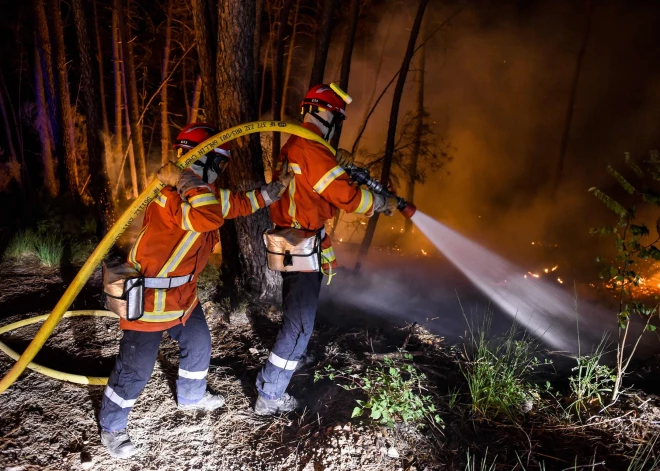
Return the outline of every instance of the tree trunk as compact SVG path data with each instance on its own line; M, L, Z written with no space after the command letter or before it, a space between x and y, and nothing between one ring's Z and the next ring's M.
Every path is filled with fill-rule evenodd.
M133 141L131 138L131 119L129 115L129 108L126 104L124 107L124 118L127 126L125 126L127 139L127 152L129 160L129 165L132 187L133 198L137 198L139 194L138 176ZM122 74L122 88L124 99L125 97L124 103L127 103L126 96L127 98L127 86L124 55L122 50L121 56Z
M164 166L169 160L170 156L170 135L168 111L168 84L164 83L161 89L161 162ZM169 61L171 38L171 23L173 0L169 0L166 23L165 40L162 71L162 83L167 81L169 71Z
M584 33L581 46L576 59L576 64L572 81L564 124L554 181L551 192L552 201L556 200L557 195L561 182L570 132L574 111L577 91L582 67L583 58L589 41L591 22L591 4L590 0L586 0L586 20Z
M199 109L199 105L202 88L202 80L201 75L198 75L196 79L195 84L192 101L191 107L189 123L196 123Z
M117 178L117 192L125 190L124 177L124 169L123 158L124 152L123 148L122 113L122 87L121 56L119 48L118 25L117 12L113 8L112 17L113 66L115 106L114 115L114 146L113 159L119 160L114 162L112 166L117 166L116 172ZM138 189L134 188L134 193ZM137 197L136 193L133 197Z
M115 6L117 13L119 33L121 43L124 87L126 100L126 105L130 119L126 121L130 128L131 143L135 159L136 169L139 185L138 191L147 186L147 181L146 162L142 132L142 127L139 121L138 93L134 62L131 45L129 42L129 37L123 5L123 0L115 0Z
M329 47L332 28L332 21L336 3L337 0L324 0L323 5L323 9L321 23L317 35L318 40L317 42L309 87L310 89L317 84L323 83L326 64Z
M259 69L261 45L261 21L263 13L263 4L264 0L256 0L255 21L254 39L253 48L254 72L254 76L253 80L254 86L255 102L259 102L259 94L260 90L259 85ZM266 62L264 60L264 68ZM257 113L261 113L260 109Z
M269 62L269 58L272 47L273 39L273 33L272 30L269 34L269 38L266 46L262 71L261 80L261 86L259 102L258 107L258 113L260 118L263 111L263 103L265 95L265 90L266 76ZM271 62L271 69L272 67L272 60Z
M358 21L360 8L360 4L359 0L351 0L349 12L350 20L346 34L342 57L340 77L340 88L348 93L351 61ZM335 132L330 143L336 150L338 147L341 135L341 128ZM340 221L342 210L338 209L334 218L331 234L333 236Z
M340 76L340 88L348 93L349 85L349 81L351 62L359 16L360 4L359 0L351 0L349 13L350 17L348 28L346 35L342 57ZM332 147L337 148L341 137L341 129L336 132L331 141Z
M389 181L393 156L399 110L404 87L411 60L413 56L417 39L428 1L429 0L420 0L416 16L411 31L407 48L399 74L397 83L394 92L392 106L391 110L382 171L380 180L386 187ZM364 259L368 253L376 228L378 222L379 212L370 218L365 235L360 248L358 260ZM359 270L360 261L355 269Z
M44 185L48 193L52 197L56 197L60 191L56 177L55 168L52 152L54 144L49 123L42 65L41 56L36 40L35 42L34 77L36 101L36 128L40 139L43 168L43 173Z
M96 44L96 57L98 62L99 72L99 84L102 115L103 131L105 136L109 136L109 126L107 112L107 106L105 89L104 78L104 72L102 56L102 51L99 26L98 23L98 19L96 1L92 1L93 5L94 25Z
M286 33L288 25L288 20L289 14L293 0L285 0L280 10L279 22L278 29L277 46L274 65L273 78L274 83L272 105L273 120L278 121L281 119L281 106L283 90L283 59ZM281 134L276 131L273 135L272 156L274 162L280 151Z
M103 233L107 232L114 219L114 211L106 168L104 161L104 144L100 131L103 119L98 106L100 101L99 82L93 62L94 53L88 26L88 15L81 0L71 0L71 4L76 28L80 58L81 86L85 111L86 123L87 148L89 161L90 191L94 200Z
M287 91L288 89L293 57L294 54L298 22L298 16L299 12L300 0L296 0L296 4L295 8L294 17L292 25L293 29L289 44L287 62L282 94L282 102L281 106L280 117L286 116L285 115L287 96Z
M10 170L12 176L23 190L24 183L21 177L21 174L23 170L20 166L14 145L14 138L11 131L9 116L4 97L5 93L4 78L0 70L0 85L3 85L0 89L0 115L2 119L5 135L6 133L8 155L9 161L12 166ZM6 99L10 100L9 95Z
M252 53L255 13L255 0L225 0L219 5L218 66L217 83L223 112L218 126L222 129L238 124L255 120L257 115L254 96L254 57ZM250 217L234 219L221 228L223 259L223 274L229 277L224 284L235 292L242 288L266 301L279 297L281 278L278 273L268 270L266 263L266 255L262 237L263 232L271 227L268 211L263 209ZM228 175L232 190L251 190L264 184L264 170L259 135L253 134L235 141L232 150L232 163L228 168Z
M41 70L47 109L48 125L50 128L50 135L54 142L59 142L60 129L60 125L59 121L60 117L55 86L55 79L53 71L53 53L51 45L50 34L46 13L44 0L35 0L35 6L36 28L37 32L36 41L40 59L40 70Z
M420 155L425 114L424 107L425 66L425 56L426 48L424 45L419 52L418 59L418 68L417 109L417 113L414 134L414 141L411 153L408 171L408 175L407 201L414 202L414 197L415 185L417 180L418 164ZM406 217L404 225L404 232L408 234L412 233L413 225L411 220Z
M53 67L56 72L56 90L58 97L60 120L62 131L59 136L60 142L56 142L59 163L58 167L61 181L66 181L66 188L74 198L78 197L80 185L78 180L76 143L73 113L71 108L64 38L64 32L60 8L60 0L49 0L48 5L49 9L48 14L49 28L51 35L51 44L54 61Z
M217 34L215 34L209 19L207 4L207 0L192 0L192 6L195 35L200 70L203 84L204 108L206 120L214 124L218 123L218 99L216 83L216 42Z

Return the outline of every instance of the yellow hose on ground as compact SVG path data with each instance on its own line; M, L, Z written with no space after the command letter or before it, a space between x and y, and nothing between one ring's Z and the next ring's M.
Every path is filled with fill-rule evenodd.
M73 280L29 345L18 360L0 381L0 393L4 392L19 376L31 362L48 338L96 268L102 261L114 243L131 224L139 213L156 197L164 186L158 179L154 179L113 225L92 253ZM317 134L299 125L278 121L255 121L230 128L221 132L201 143L177 160L176 165L182 168L186 168L211 150L224 143L246 135L261 132L282 132L296 135L320 143L334 153L334 149Z
M100 385L107 385L108 377L95 377L73 374L60 371L38 364L34 362L30 362L26 367L32 370L55 379L79 384ZM34 317L22 320L0 327L0 335L22 327L30 325L46 320L50 315L41 315ZM116 314L110 311L100 310L82 310L80 311L68 311L64 313L63 318L87 316L119 318ZM0 349L6 354L14 360L18 360L20 355L0 340Z

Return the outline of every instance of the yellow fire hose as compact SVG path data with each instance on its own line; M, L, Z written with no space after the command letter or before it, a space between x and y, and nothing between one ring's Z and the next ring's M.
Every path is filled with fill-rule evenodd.
M122 215L110 229L81 268L50 314L23 321L27 325L45 319L44 323L18 360L0 381L0 393L4 392L19 376L27 367L56 378L83 384L103 384L108 378L91 378L59 372L31 362L47 340L87 281L104 258L115 242L131 224L135 218L160 192L164 185L155 178ZM299 125L278 121L255 121L230 128L219 133L203 142L177 160L176 165L182 168L186 168L211 150L224 143L246 135L261 132L283 132L299 136L322 144L334 154L335 150L317 134ZM19 356L3 343L2 350L14 359ZM19 327L14 323L4 329L14 326L8 330ZM81 315L102 315L100 314L79 314ZM73 317L78 314L70 313ZM79 381L74 381L75 376Z

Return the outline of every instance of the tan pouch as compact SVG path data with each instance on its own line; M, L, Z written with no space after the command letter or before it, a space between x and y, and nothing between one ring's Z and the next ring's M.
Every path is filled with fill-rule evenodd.
M321 232L311 232L293 228L276 229L267 230L264 234L264 240L267 251L268 266L270 270L285 272L297 272L302 271L309 272L320 271L321 264L320 261L321 252L320 248L321 242Z
M103 262L103 283L105 303L106 308L120 316L120 318L131 321L137 320L142 317L144 310L144 277L128 263L110 266Z

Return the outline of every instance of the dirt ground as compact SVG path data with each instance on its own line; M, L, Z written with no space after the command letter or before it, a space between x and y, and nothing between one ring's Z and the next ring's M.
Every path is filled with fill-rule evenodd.
M213 303L206 303L205 307L214 345L208 388L225 396L228 404L222 410L210 413L178 411L176 407L174 388L177 372L178 346L165 334L158 360L152 377L131 413L128 431L139 449L138 455L128 461L118 461L111 458L100 443L97 418L104 387L75 385L54 380L35 372L24 373L16 383L2 395L0 410L0 466L13 471L38 469L67 470L217 470L390 470L435 469L430 463L418 468L413 464L432 453L428 438L415 430L402 427L386 430L377 425L349 419L353 401L343 390L327 382L313 384L309 368L300 369L292 383L293 393L306 399L305 411L285 417L263 419L255 415L251 409L256 393L253 386L257 371L265 359L277 329L278 313L273 309L244 306L245 311L233 313L229 323ZM121 335L115 320L106 318L75 318L63 320L36 359L38 363L69 372L106 377L112 366ZM0 307L3 312L2 325L45 312L63 290L64 283L57 269L46 271L29 266L23 268L5 267L3 278L12 279L0 296ZM3 341L21 352L39 328L34 325L3 335ZM95 289L87 289L76 302L76 309L99 307ZM0 357L0 375L8 370L13 362L4 355ZM88 285L98 288L101 274L97 272Z
M140 452L128 461L113 460L100 443L97 418L104 387L63 383L28 370L0 398L0 469L15 471L40 470L210 470L385 471L569 469L616 470L652 468L627 468L637 449L660 433L660 399L641 390L629 391L617 409L595 414L580 424L556 421L552 411L536 406L516 423L480 419L470 410L468 394L459 364L462 350L445 345L442 339L423 330L400 327L365 326L341 327L319 319L302 367L295 374L289 391L304 402L304 410L284 417L260 418L251 409L255 397L254 380L274 340L281 316L276 307L245 303L230 313L209 299L210 285L203 281L201 296L214 342L208 388L226 397L227 407L211 413L178 411L176 407L174 389L178 366L178 346L165 333L153 375L130 415L129 432ZM435 399L445 427L441 432L401 425L388 429L368 419L350 419L357 397L356 391L346 391L327 379L314 382L314 373L326 365L368 364L368 352L395 352L409 336L408 350L424 353L414 363L429 377L428 391ZM68 372L106 377L112 367L121 335L116 321L108 318L64 318L37 357L36 362ZM73 270L40 268L37 264L0 265L0 325L48 312L63 292ZM100 274L98 270L76 301L72 309L100 308ZM38 324L2 335L2 340L16 350L23 351L38 329ZM566 381L552 367L544 372L560 391ZM657 368L635 368L638 379L660 375L660 360ZM14 362L0 354L0 375L4 375ZM467 468L467 453L477 457L479 465ZM484 456L489 464L496 459L498 466L479 467Z

